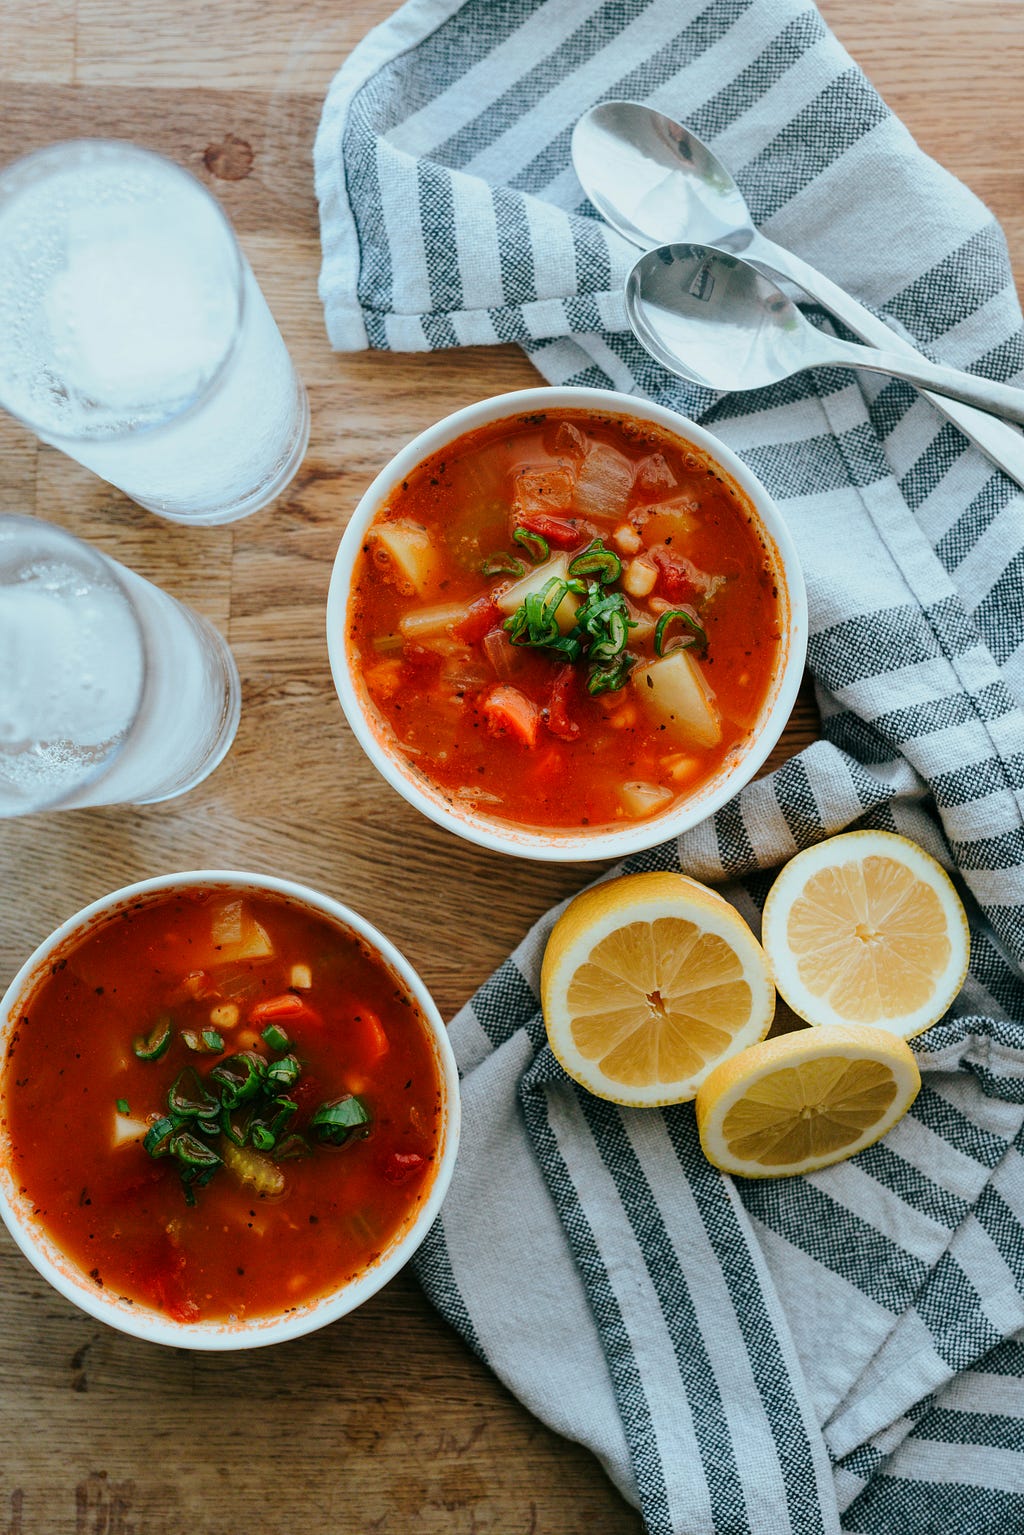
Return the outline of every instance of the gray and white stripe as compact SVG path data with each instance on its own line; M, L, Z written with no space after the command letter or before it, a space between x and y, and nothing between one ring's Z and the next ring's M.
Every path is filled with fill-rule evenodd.
M1001 232L976 198L920 152L808 3L783 0L412 0L349 57L326 101L315 153L323 238L322 298L332 344L425 350L516 340L548 380L646 393L704 422L743 457L780 501L806 566L822 739L679 840L629 861L629 868L678 868L720 883L755 929L772 868L799 848L855 823L900 830L943 859L961 886L974 926L972 971L956 1009L917 1044L926 1085L911 1113L877 1148L810 1178L733 1185L702 1161L689 1106L635 1115L589 1098L566 1079L545 1047L536 989L550 913L450 1026L463 1074L465 1140L451 1191L417 1269L436 1306L536 1414L592 1450L657 1535L846 1530L855 1535L1024 1529L1024 496L908 386L829 370L724 400L682 385L654 365L627 330L620 292L634 252L594 216L570 169L569 134L585 105L617 95L644 100L690 123L734 169L760 223L942 360L1017 381L1024 370L1024 336Z

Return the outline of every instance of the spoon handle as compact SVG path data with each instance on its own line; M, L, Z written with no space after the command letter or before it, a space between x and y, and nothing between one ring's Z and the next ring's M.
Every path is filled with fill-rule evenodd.
M938 365L922 357L907 357L900 353L840 340L829 340L829 350L838 363L878 372L910 382L920 388L933 391L1017 422L1024 422L1024 390L996 382L987 378Z
M762 235L742 252L744 259L795 282L811 298L820 303L865 341L890 353L927 362L917 350L862 304L820 272L792 252ZM944 395L930 393L928 385L922 385L927 398L973 442L1020 485L1024 487L1024 436L981 408Z

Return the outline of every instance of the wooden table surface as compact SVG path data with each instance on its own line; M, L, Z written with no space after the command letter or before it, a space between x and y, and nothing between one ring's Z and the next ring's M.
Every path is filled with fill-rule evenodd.
M0 511L33 511L80 534L206 614L230 637L244 683L242 723L231 755L201 788L165 806L73 812L0 823L0 986L58 921L105 891L157 872L217 865L285 874L335 894L387 931L416 966L448 1019L547 907L583 883L593 867L529 865L471 848L422 819L377 778L346 728L330 684L323 614L333 553L348 514L372 476L400 445L439 416L480 397L538 382L532 366L510 346L416 357L333 354L326 343L316 289L319 249L310 152L323 96L333 72L364 33L393 9L388 0L0 0L0 163L56 139L86 135L132 138L194 169L224 202L311 393L311 450L294 484L274 506L230 528L188 529L156 519L8 420L0 418ZM446 1329L406 1273L354 1315L293 1344L218 1357L150 1347L97 1324L52 1292L0 1231L0 1535L213 1535L218 1532L426 1535L635 1535L642 1527L589 1455L541 1427ZM1002 219L1019 270L1024 264L1024 0L824 0L825 17L926 149L969 184ZM816 720L806 695L773 762L813 738Z

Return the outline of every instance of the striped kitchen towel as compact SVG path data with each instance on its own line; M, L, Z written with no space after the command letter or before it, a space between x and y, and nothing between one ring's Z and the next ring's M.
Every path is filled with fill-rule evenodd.
M840 371L819 372L758 393L717 399L683 386L647 359L626 328L620 286L636 253L596 218L570 168L570 132L581 111L600 98L639 98L689 123L735 171L759 223L947 362L1015 380L1024 365L1024 337L1000 229L976 199L919 151L808 3L792 0L413 0L356 48L329 90L315 152L323 241L322 297L333 346L423 349L516 340L548 381L643 392L710 426L768 483L803 554L811 608L810 660L822 714L821 740L686 835L629 866L679 868L720 883L755 928L773 867L798 848L855 823L911 835L955 870L973 918L972 972L956 1009L916 1044L925 1085L912 1111L879 1146L812 1177L754 1183L722 1177L700 1157L692 1108L624 1112L574 1087L546 1049L536 986L549 915L450 1025L463 1076L464 1139L453 1187L417 1267L437 1308L539 1418L592 1449L656 1535L940 1534L1024 1529L1024 496L909 387Z

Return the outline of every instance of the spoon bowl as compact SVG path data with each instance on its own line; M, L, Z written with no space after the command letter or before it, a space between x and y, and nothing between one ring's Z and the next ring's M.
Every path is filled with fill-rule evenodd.
M642 103L616 100L596 104L579 118L572 137L572 158L579 181L594 207L614 230L642 250L669 243L700 242L743 257L769 277L787 280L840 319L855 336L893 356L928 366L913 344L891 329L883 319L810 264L763 234L755 225L743 195L732 174L700 138L680 123ZM901 375L924 390L927 399L1019 484L1024 486L1024 437L988 413L991 402L974 409L973 395L933 391L922 372ZM1011 408L1003 412L1014 420L1021 419Z
M804 329L818 335L781 291L751 265L707 246L690 243L659 247L640 258L627 280L625 303L635 333L656 360L673 373L718 393L766 387L813 363L813 358L799 349L806 345Z
M572 137L572 156L578 179L598 213L631 243L644 247L696 239L726 250L743 251L757 235L745 199L730 172L699 138L668 116L632 101L611 101L598 104L577 120Z
M937 366L926 359L854 344L816 329L770 278L748 261L708 245L689 243L657 247L641 256L626 280L625 307L635 334L655 359L674 374L717 392L739 392L765 387L813 367L857 367L890 375L1018 421L1024 420L1024 391L981 377Z

